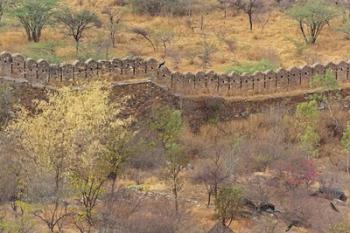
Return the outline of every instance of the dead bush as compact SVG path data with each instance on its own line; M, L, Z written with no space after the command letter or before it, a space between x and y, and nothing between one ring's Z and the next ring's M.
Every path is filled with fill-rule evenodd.
M272 64L277 67L279 67L281 63L281 60L279 56L277 51L272 48L263 48L257 47L259 48L254 48L253 50L249 50L248 55L247 53L248 59L256 61L265 60L269 61Z

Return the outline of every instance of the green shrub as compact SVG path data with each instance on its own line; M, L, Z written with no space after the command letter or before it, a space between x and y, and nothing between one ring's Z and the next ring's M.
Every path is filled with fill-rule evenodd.
M191 4L191 0L131 0L132 7L135 12L141 14L148 14L152 16L162 15L167 14L182 16L187 14Z
M335 224L331 226L328 232L329 233L349 233L350 231L350 225L348 224Z
M56 52L57 48L58 48L64 45L61 42L49 40L50 41L46 41L34 43L30 43L24 51L24 55L28 57L30 57L37 60L38 59L43 59L47 60L52 63L60 63L63 59L57 55Z
M238 74L244 74L242 73L252 74L256 72L262 72L266 71L275 70L277 67L268 60L264 59L258 61L243 63L230 67L224 72L229 73L234 72Z
M219 191L216 200L215 205L216 217L223 225L228 226L232 223L233 219L237 217L242 213L243 205L243 191L238 187L222 187Z
M324 75L316 75L310 79L310 86L313 88L321 88L324 90L334 90L338 88L338 84L333 71L329 69L327 69Z

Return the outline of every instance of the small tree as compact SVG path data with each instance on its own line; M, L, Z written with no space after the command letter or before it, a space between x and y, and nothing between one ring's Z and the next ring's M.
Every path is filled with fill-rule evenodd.
M82 211L78 214L87 224L89 230L93 224L93 211L103 190L103 185L106 181L111 171L109 160L105 159L108 149L105 141L106 133L109 129L113 129L122 134L120 126L124 121L113 121L115 114L119 113L118 107L109 103L109 88L100 82L94 82L83 86L79 91L70 87L61 88L57 93L49 93L49 102L40 100L37 104L36 114L32 114L23 109L14 123L9 126L9 130L15 134L26 153L36 165L39 172L51 174L54 178L54 187L52 201L41 210L35 212L36 216L46 223L51 232L56 232L64 218L71 215L64 203L64 198L67 194L65 187L69 184L74 187L80 196Z
M94 27L100 27L101 23L96 14L91 12L87 10L83 10L75 12L74 12L68 8L67 8L56 15L58 16L56 16L58 22L62 23L66 29L69 36L72 36L76 44L76 56L78 56L79 50L79 45L85 31Z
M119 27L121 22L122 16L121 12L113 8L106 8L102 13L106 15L108 18L107 31L108 29L110 38L113 48L116 48L117 38L116 38Z
M305 185L307 189L309 188L310 184L315 181L318 177L318 173L315 165L313 161L300 157L296 157L298 158L294 158L283 161L281 161L280 168L282 172L282 176L285 180L288 189L294 189L302 185Z
M58 0L25 0L17 2L10 13L20 20L20 22L24 28L26 32L28 41L39 42L41 37L42 30L50 23L55 9L57 5Z
M164 57L168 56L167 55L167 51L168 47L174 39L175 35L175 33L171 30L167 28L160 28L160 29L156 31L154 35L155 35L156 41L157 42L161 44L164 50Z
M229 226L235 218L239 216L242 212L243 206L243 193L241 189L236 187L222 187L219 191L217 199L215 203L216 216L217 220L218 218L224 226Z
M233 0L218 0L218 1L220 8L224 10L224 17L226 20L227 16L227 12L230 7L232 7L232 6L234 2Z
M199 56L202 62L201 65L203 69L207 69L210 66L212 59L213 54L217 51L217 46L216 48L215 44L208 42L206 38L204 38L202 44L201 52Z
M318 105L316 100L311 100L297 105L296 116L297 126L300 132L298 136L300 142L302 147L307 154L309 159L316 156L318 152L317 148L319 143L320 138L316 130L316 127L319 120L319 116Z
M307 0L297 4L290 9L288 13L292 18L298 22L300 30L306 43L309 44L314 44L325 26L336 16L336 12L333 6L328 2L324 0Z
M136 27L131 30L131 31L137 35L141 36L144 39L149 42L149 43L152 47L154 51L155 52L156 52L156 48L152 40L151 39L149 34L147 30L146 30L142 28Z
M216 131L214 135L210 135L210 142L203 142L209 144L208 147L204 146L203 150L208 153L208 157L199 167L198 171L193 178L194 181L204 184L207 190L208 197L207 204L208 208L210 206L212 194L217 199L218 192L220 187L227 181L230 176L230 172L234 172L232 167L228 167L233 165L228 163L231 162L229 157L232 155L233 148L225 146L225 142L221 142L219 138L223 136Z
M215 158L207 164L201 167L201 169L195 177L193 177L194 181L196 181L200 182L204 184L207 190L208 199L207 202L207 206L209 207L211 202L211 198L213 194L216 200L217 196L217 195L219 188L219 187L228 177L227 173L224 170L221 164L220 165L221 161L220 155L217 154Z
M334 96L337 101L339 94L338 96L339 86L333 71L329 69L327 69L324 75L316 75L310 79L310 85L312 88L316 88L320 89L320 93L312 95L310 99L316 100L318 102L324 102L329 113L334 122L336 129L339 129L340 125L338 120L335 115L333 110L332 107L331 101ZM333 92L333 95L331 95L331 92Z
M180 175L188 161L188 159L178 142L179 136L182 129L182 121L181 112L165 107L157 110L154 114L153 120L151 124L151 128L156 131L156 132L164 150L166 162L167 175L172 187L172 192L174 196L175 204L175 209L178 213L178 194L182 188L182 180Z
M241 10L246 14L247 14L249 22L249 27L252 32L253 28L253 20L254 16L263 10L265 5L264 4L264 0L235 0L233 4L234 6L240 10Z

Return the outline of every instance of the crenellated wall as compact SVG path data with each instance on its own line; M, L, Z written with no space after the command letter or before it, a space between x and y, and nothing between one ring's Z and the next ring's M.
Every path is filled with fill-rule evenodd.
M0 55L0 76L8 76L14 78L23 78L31 82L38 82L43 84L52 83L74 83L78 81L96 77L108 79L116 81L147 78L157 85L165 87L172 93L190 96L213 96L230 97L260 95L288 92L296 90L305 90L310 89L309 82L312 77L317 74L323 75L327 69L331 70L339 83L350 83L350 62L330 63L326 65L318 64L285 70L281 69L277 71L259 72L252 75L244 74L241 75L233 73L229 74L221 74L213 72L184 73L174 72L169 69L165 66L161 65L154 59L144 60L140 58L131 58L121 59L115 58L111 60L97 60L90 59L84 62L77 61L72 64L50 64L45 60L41 59L37 61L23 56L19 54L11 54L3 51Z
M157 74L158 62L154 59L144 60L140 58L128 59L121 59L115 58L111 60L97 60L90 59L84 62L76 61L72 64L51 64L43 59L37 60L37 61L30 58L26 58L20 54L11 54L7 52L2 52L0 55L0 75L15 78L24 78L31 82L50 83L58 82L69 83L73 83L80 80L88 79L94 77L101 77L110 78L115 81L122 80L145 77L149 78Z
M326 65L316 64L312 66L305 66L300 68L284 69L280 69L276 71L263 72L259 72L252 75L244 74L240 75L235 73L227 74L219 74L211 71L206 73L202 72L185 74L171 71L165 67L159 70L153 81L161 85L168 87L172 92L187 95L200 95L215 96L230 97L239 96L266 95L275 93L288 92L296 90L305 90L310 89L309 83L311 78L317 74L322 75L329 69L333 72L339 84L350 82L350 60L349 62L331 63Z

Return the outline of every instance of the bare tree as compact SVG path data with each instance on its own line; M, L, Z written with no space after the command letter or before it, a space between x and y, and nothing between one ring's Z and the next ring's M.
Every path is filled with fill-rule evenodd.
M214 195L216 201L220 186L226 182L230 176L228 169L227 163L227 153L229 152L222 141L219 141L220 135L217 131L216 134L211 140L213 143L204 149L209 156L199 167L199 169L193 178L194 181L204 184L207 190L208 197L207 206L209 207L211 200L211 196Z
M161 44L164 50L164 57L168 56L167 55L168 47L174 39L175 35L175 33L171 30L167 28L159 28L155 33L156 41Z
M147 41L149 42L152 47L154 51L155 52L156 52L156 48L153 42L150 38L150 36L148 32L144 29L142 28L136 27L132 29L132 32L142 37Z
M180 134L182 130L183 124L181 112L168 107L158 108L154 113L153 120L151 123L151 129L155 131L162 146L164 150L164 154L166 159L166 171L167 177L171 185L172 192L174 196L175 209L178 214L179 208L178 197L179 193L182 189L183 185L183 181L181 175L185 167L188 163L188 156L185 154L181 144L178 142Z
M108 18L108 24L106 25L109 32L110 39L112 44L113 48L116 48L117 39L116 37L118 32L122 17L122 13L114 8L107 8L102 11L103 15L104 13Z
M217 50L217 47L212 43L208 42L206 38L204 38L202 44L202 50L200 55L199 56L202 62L201 65L203 69L207 69L210 65L211 64L212 56Z
M201 166L199 171L198 172L193 178L194 181L197 182L204 184L207 190L208 199L207 200L207 205L209 208L211 201L211 196L214 195L216 199L220 185L228 178L228 177L226 173L222 170L222 168L220 160L222 160L220 155L216 153L215 158L211 159L211 161L206 164Z
M249 27L252 32L253 29L253 23L254 15L255 17L258 13L262 12L265 6L265 1L263 0L234 0L233 5L240 10L241 10L246 14L247 14L249 22Z

